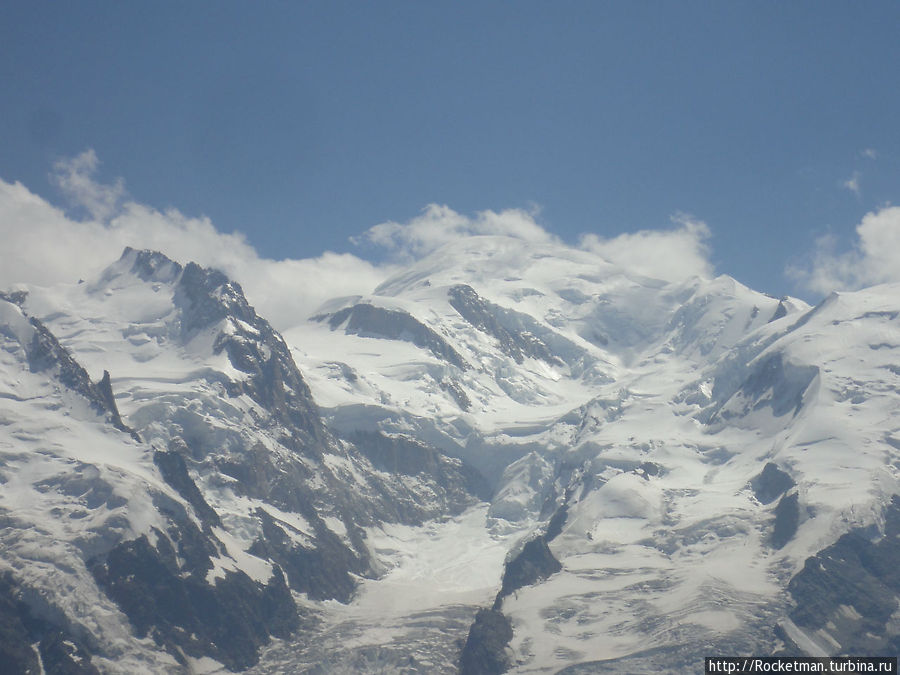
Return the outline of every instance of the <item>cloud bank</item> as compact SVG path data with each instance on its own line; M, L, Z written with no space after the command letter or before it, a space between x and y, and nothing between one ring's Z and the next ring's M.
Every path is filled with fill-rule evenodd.
M536 212L517 209L478 212L472 217L465 216L444 205L431 204L417 217L406 223L389 222L372 227L355 241L359 243L369 243L386 249L401 261L417 260L435 251L443 245L467 236L491 235L514 237L537 245L562 244L559 239L547 231L535 220ZM641 275L674 282L695 276L708 277L713 274L713 266L709 260L710 249L707 243L711 232L705 223L683 214L672 218L673 228L668 230L647 230L619 235L613 238L603 238L593 233L581 236L578 247L596 254L609 262Z
M51 174L51 181L60 188L73 205L84 209L94 219L100 221L108 220L117 210L119 205L126 196L124 182L120 177L110 185L101 184L96 178L96 173L99 166L99 160L93 149L89 149L81 154L72 158L64 158L57 161Z
M390 262L376 264L353 254L324 253L315 258L274 260L261 257L241 233L220 233L207 217L189 217L174 209L161 211L130 199L121 178L107 185L96 179L99 160L90 149L76 157L55 163L51 177L73 208L69 214L17 183L0 182L0 290L22 283L46 286L89 279L118 258L125 246L157 250L182 263L192 261L219 269L241 283L256 309L282 331L303 321L328 299L339 296L369 294L404 262L420 259L444 245L468 236L491 235L518 238L538 246L565 245L536 221L536 212L519 209L479 212L470 217L445 206L432 204L407 223L387 222L372 227L353 241L387 250ZM578 246L635 273L671 281L713 274L707 244L710 229L703 223L681 215L670 230L637 232L606 239L593 234L583 236Z
M420 215L406 223L389 222L373 226L361 236L353 239L356 244L369 243L387 250L401 261L415 260L426 256L446 244L467 236L490 235L514 237L539 244L559 241L535 221L533 212L517 209L509 209L498 212L488 210L479 212L473 217L465 216L444 205L429 204Z
M162 212L128 199L121 179L108 186L96 181L97 155L90 150L77 157L56 163L53 178L76 209L88 215L84 221L71 217L19 183L0 182L0 289L19 283L46 285L92 277L118 258L125 246L157 250L180 262L192 261L220 269L242 284L252 304L277 327L284 330L308 317L322 302L334 296L370 293L393 269L388 266L376 266L354 255L327 252L315 258L277 261L260 257L241 233L220 233L207 217L190 218L173 209Z
M900 282L900 207L890 206L866 214L856 229L857 239L849 251L837 252L837 239L830 234L817 239L815 250L810 259L803 264L788 267L786 273L805 288L816 293L825 294L834 290L854 290L875 284L889 282Z
M610 239L605 239L593 234L584 235L581 240L581 247L629 270L649 277L675 282L695 276L711 277L715 269L709 260L710 250L707 242L711 235L709 228L705 223L682 214L672 218L674 228L670 230L647 230L623 234Z

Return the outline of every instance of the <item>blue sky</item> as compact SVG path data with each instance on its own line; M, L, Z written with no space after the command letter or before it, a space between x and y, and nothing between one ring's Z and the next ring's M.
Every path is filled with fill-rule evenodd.
M0 180L20 183L55 205L66 206L66 197L50 177L54 164L92 149L100 162L93 179L111 186L121 177L130 199L157 209L174 207L187 216L207 216L220 232L240 231L263 258L309 258L330 251L377 257L349 240L385 221L408 222L433 202L470 215L484 210L527 209L544 229L573 244L586 232L605 239L641 230L672 229L671 218L683 213L709 224L710 259L716 270L776 296L791 292L813 300L826 286L804 286L785 274L786 267L807 265L815 246L833 245L835 257L861 245L855 229L865 216L900 200L900 39L900 2L329 2L253 3L6 2L0 7ZM845 267L863 259L843 257Z

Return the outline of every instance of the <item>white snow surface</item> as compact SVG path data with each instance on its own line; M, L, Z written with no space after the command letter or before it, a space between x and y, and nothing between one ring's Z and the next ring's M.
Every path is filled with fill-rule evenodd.
M174 659L158 650L151 640L137 640L131 633L129 621L99 589L83 561L105 551L120 539L137 537L162 524L147 489L174 495L155 470L146 449L107 424L82 400L26 367L23 345L33 336L19 309L0 299L0 464L0 511L9 522L0 532L0 570L11 572L35 593L49 601L74 620L75 634L89 634L98 639L106 657L96 659L94 664L111 672L159 672L175 666ZM94 486L98 487L95 501L87 492Z

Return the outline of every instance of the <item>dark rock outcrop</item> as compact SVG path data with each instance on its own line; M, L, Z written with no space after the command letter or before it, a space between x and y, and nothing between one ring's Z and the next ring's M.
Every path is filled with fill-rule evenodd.
M194 656L211 656L233 670L245 669L258 662L258 648L268 642L269 636L286 637L298 626L297 612L281 571L276 566L269 584L264 586L241 572L228 571L213 584L207 583L206 575L210 568L207 552L188 548L197 533L179 539L179 556L185 561L181 565L165 534L157 533L157 545L153 546L146 536L120 544L102 560L93 561L90 568L98 584L128 617L138 637L150 637L180 662L185 663L182 653Z
M787 316L787 308L785 304L785 300L786 299L782 298L777 306L775 311L772 316L769 320L769 324L770 323L786 316Z
M0 662L7 671L33 675L41 672L37 655L31 646L34 640L25 624L27 620L27 609L14 597L14 584L7 574L0 578Z
M119 262L132 261L129 271L143 281L172 285L173 301L181 313L177 330L183 342L187 342L199 332L227 320L223 329L216 337L213 348L215 355L225 351L233 367L250 376L243 381L229 383L229 393L234 396L246 394L271 413L276 423L289 427L292 434L302 439L302 444L310 454L320 455L325 432L319 414L307 385L298 370L283 339L266 320L260 317L246 299L240 284L231 280L221 271L190 263L183 267L159 252L126 248ZM110 268L108 275L122 272Z
M510 665L506 649L513 636L511 621L498 610L483 608L478 611L470 629L460 657L460 675L498 675L507 671Z
M55 335L38 319L30 316L29 320L35 331L30 344L25 346L30 371L37 373L46 373L55 378L68 389L86 398L92 407L98 414L106 416L107 421L119 430L129 434L136 440L141 440L134 431L124 424L117 408L111 386L109 374L106 370L99 385L93 382L87 372L59 342Z
M183 310L181 320L182 336L187 337L195 331L208 327L228 317L232 317L252 325L257 318L255 311L248 303L239 284L230 280L225 274L218 270L210 268L204 268L195 263L188 263L183 269L175 289L175 304Z
M764 467L763 471L757 476L751 480L751 486L757 499L763 504L769 504L796 484L789 474L779 468L776 464L769 462Z
M750 400L754 402L753 406L754 410L771 405L774 416L782 416L790 413L795 415L801 407L803 394L818 374L818 368L814 366L797 366L785 360L780 352L766 358L755 367L741 388L741 392Z
M819 375L818 366L793 364L780 352L775 352L750 363L743 371L743 378L736 387L734 377L726 378L722 381L717 380L714 386L712 396L716 403L708 412L706 422L711 424L743 417L754 411L769 407L775 417L796 416L802 407L804 396Z
M27 675L37 675L42 672L54 675L99 675L99 671L92 663L92 655L88 648L66 628L36 614L24 600L20 589L10 574L0 575L0 672Z
M479 330L495 338L501 351L511 357L517 363L521 364L525 357L536 358L554 366L565 365L554 353L548 344L535 334L538 329L536 322L530 317L500 307L480 297L472 287L467 285L455 285L448 290L449 303L466 321Z
M834 650L836 654L900 654L900 627L894 618L900 607L900 517L900 497L895 496L886 510L884 534L879 540L873 540L867 531L854 530L844 535L833 544L806 560L803 568L789 583L788 590L796 604L789 616L799 628L811 632L823 629L840 648ZM794 645L795 654L801 651Z
M26 346L29 367L32 373L45 373L56 379L67 388L85 397L99 414L110 413L107 402L97 386L93 382L87 372L59 342L50 330L38 319L31 317L29 320L35 331L30 344Z
M219 517L206 501L188 473L185 461L178 449L179 444L173 441L170 445L170 451L154 451L154 462L167 484L174 488L183 499L192 505L198 516L206 527L221 526ZM184 447L183 440L180 445ZM188 451L185 445L184 451Z
M291 526L278 522L262 508L256 512L263 522L263 537L256 541L248 551L252 554L274 561L286 572L290 586L296 591L305 593L313 600L337 600L344 603L349 602L355 588L355 582L350 573L362 574L366 567L313 512L314 545L304 546L295 543L285 531Z
M471 503L471 495L483 500L490 499L492 492L489 483L477 470L460 460L448 458L432 447L411 438L400 436L388 436L379 432L356 431L348 436L361 453L369 459L376 468L386 472L413 476L423 474L433 479L437 486L445 490L449 502L454 505L458 503L460 510Z
M439 384L442 390L446 391L454 399L461 410L468 411L471 407L471 401L468 396L458 382L450 379L444 379Z
M566 502L555 511L548 523L545 535L545 540L548 542L556 538L562 531L568 516L568 503Z
M513 558L506 563L501 588L495 601L494 609L499 609L502 599L525 586L534 584L561 570L562 566L550 550L547 541L546 535L542 535L526 543L520 552Z
M101 381L97 385L97 389L104 402L109 413L109 418L114 427L131 435L134 440L140 442L141 438L136 432L125 424L122 419L117 406L112 388L110 375L108 371L104 369Z
M296 366L285 342L266 320L259 317L247 301L239 284L231 281L221 272L190 263L185 267L176 287L174 297L176 305L181 309L181 323L182 339L188 339L197 331L228 318L226 328L216 336L213 348L215 355L225 351L233 367L249 376L244 380L230 383L230 395L246 394L268 411L276 422L289 428L294 437L303 441L297 447L311 456L320 457L322 444L326 436L322 422L308 386Z
M133 260L130 271L143 281L151 282L174 283L184 271L182 265L172 260L162 253L151 250L136 250L130 247L126 247L119 261Z
M461 355L443 338L433 330L405 312L378 307L370 304L362 303L340 310L332 315L321 315L313 318L320 321L327 318L332 331L346 323L345 333L367 337L409 341L420 348L427 349L436 357L462 370L468 369L469 365Z
M472 625L460 656L460 670L461 674L490 675L506 672L510 665L506 648L513 638L512 624L502 611L503 598L528 585L535 584L561 570L562 566L549 549L548 543L561 533L568 516L568 500L571 495L567 491L565 501L555 511L548 522L545 532L525 544L519 553L506 562L501 587L491 608L480 608Z
M8 292L0 291L0 300L2 300L20 306L24 303L28 296L28 292L23 290L18 291Z
M797 530L799 522L799 498L798 493L794 492L782 497L775 509L775 518L770 543L774 548L779 549L786 545L789 540L793 537Z

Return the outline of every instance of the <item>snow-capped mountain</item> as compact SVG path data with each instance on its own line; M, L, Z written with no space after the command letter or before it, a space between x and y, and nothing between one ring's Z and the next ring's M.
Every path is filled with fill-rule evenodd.
M684 672L712 654L898 654L900 650L900 484L900 286L833 295L813 309L796 299L763 296L726 277L670 283L629 273L584 250L486 236L464 238L407 267L365 296L334 299L281 335L253 309L239 286L218 272L131 248L97 278L54 288L19 288L0 297L0 496L4 519L0 608L4 655L27 671L137 672L243 670L263 672Z
M373 457L328 432L283 339L247 303L240 288L219 273L190 264L184 267L156 253L128 250L96 280L56 289L31 289L0 298L2 348L3 559L7 622L13 627L2 643L17 648L11 662L24 672L38 672L53 659L74 668L131 672L202 668L207 659L238 671L258 662L258 649L272 637L288 637L308 620L303 602L351 599L358 578L377 575L381 566L366 540L364 527L382 523L417 524L436 516L457 513L477 500L478 474L414 441L369 434L360 441ZM390 472L386 465L412 454L416 460Z

